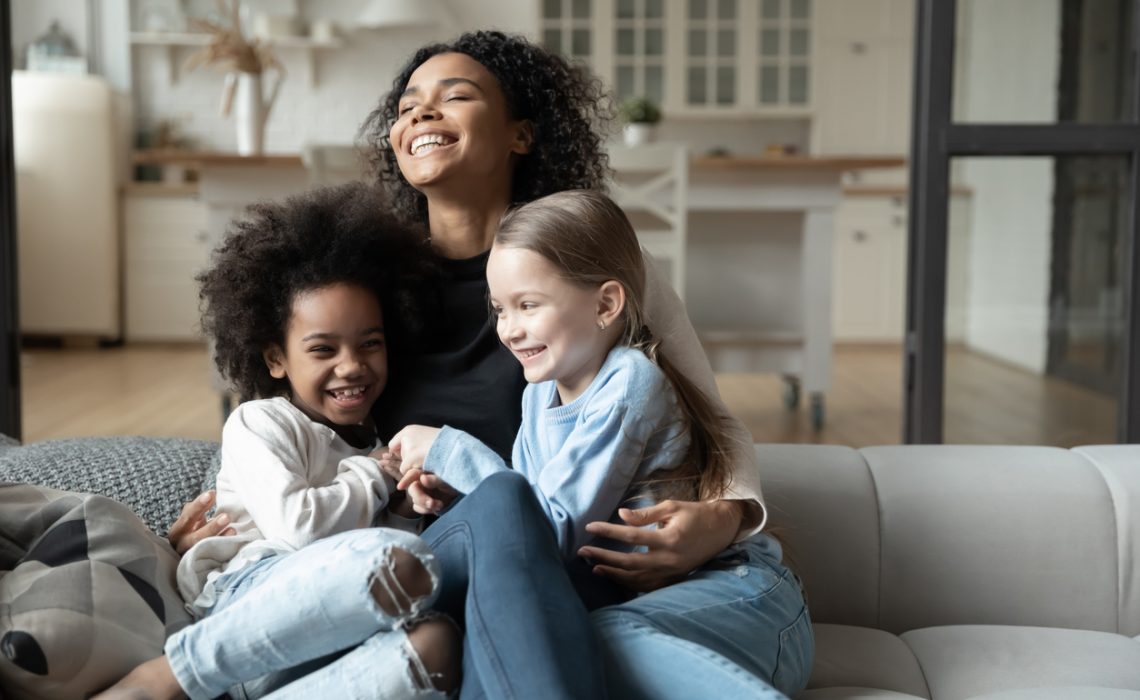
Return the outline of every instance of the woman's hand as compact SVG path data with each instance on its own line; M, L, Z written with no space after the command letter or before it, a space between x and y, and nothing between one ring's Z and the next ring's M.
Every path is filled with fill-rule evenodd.
M406 472L397 486L398 489L406 489L414 511L421 514L437 514L450 505L459 494L456 490L435 474L424 472L420 469L413 469Z
M179 555L183 554L195 544L205 538L217 535L233 535L237 532L229 526L229 516L223 513L211 519L206 519L206 514L214 504L216 495L211 489L185 504L178 519L173 523L168 532L167 537Z
M422 469L428 453L441 429L418 425L409 425L394 435L389 442L387 455L381 462L382 468L386 471L394 467L398 468L400 475L405 474L413 469ZM384 460L389 464L386 466Z
M649 591L676 582L723 550L735 539L742 518L742 509L738 501L694 502L667 500L650 507L634 510L619 508L619 515L628 525L598 521L587 524L586 531L590 534L648 548L647 552L626 553L590 546L579 548L578 555L597 561L592 572L610 579L634 591ZM656 529L643 527L654 523L658 524Z

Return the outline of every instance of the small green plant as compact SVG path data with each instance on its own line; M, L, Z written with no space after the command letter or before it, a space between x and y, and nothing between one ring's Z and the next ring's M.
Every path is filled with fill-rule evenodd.
M620 118L627 123L637 123L654 124L660 121L662 115L659 107L649 98L635 96L627 98L621 102L618 109Z

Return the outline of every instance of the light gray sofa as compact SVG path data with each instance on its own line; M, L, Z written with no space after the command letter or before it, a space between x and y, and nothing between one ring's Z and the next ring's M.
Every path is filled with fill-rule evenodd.
M896 446L861 449L806 445L758 445L766 498L793 565L805 583L816 632L816 662L805 700L848 698L956 700L970 698L993 700L1120 700L1140 698L1140 446L1102 446L1067 450L1037 447ZM19 481L112 495L133 508L156 530L165 532L181 505L212 480L216 445L197 441L118 438L48 442L16 447L0 439L0 481Z
M1038 447L897 446L861 449L803 445L759 445L765 495L796 569L805 583L816 633L816 660L805 700L841 698L1026 700L1140 698L1140 445L1085 447L1072 450Z

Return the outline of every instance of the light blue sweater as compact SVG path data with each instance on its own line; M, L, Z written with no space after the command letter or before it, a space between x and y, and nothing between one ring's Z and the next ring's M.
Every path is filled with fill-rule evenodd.
M575 558L578 548L593 538L584 531L587 523L600 520L617 520L616 511L631 494L631 485L656 471L677 467L685 457L690 438L675 392L663 372L640 351L619 346L611 351L598 374L583 394L568 405L561 405L554 380L527 386L523 393L522 423L511 452L513 469L526 476L554 529L564 558ZM444 426L425 458L425 471L433 471L461 493L468 493L491 474L512 469L493 451L468 433Z

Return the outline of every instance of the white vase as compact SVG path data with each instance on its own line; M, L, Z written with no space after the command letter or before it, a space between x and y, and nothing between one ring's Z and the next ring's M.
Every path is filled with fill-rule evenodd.
M623 131L623 137L624 143L628 146L638 146L647 144L653 141L655 133L655 125L647 123L629 123L624 126Z
M260 74L242 72L237 75L236 91L234 97L234 114L236 123L237 151L239 155L261 155L264 149L264 127L267 114L263 103L261 78Z

